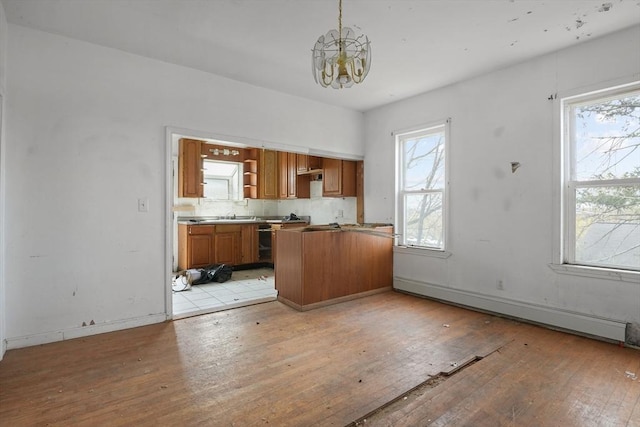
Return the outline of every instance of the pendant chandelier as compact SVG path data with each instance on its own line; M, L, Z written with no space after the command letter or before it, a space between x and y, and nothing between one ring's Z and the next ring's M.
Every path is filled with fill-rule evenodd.
M342 27L342 0L339 0L339 9L338 30L332 29L325 35L319 37L312 51L312 69L315 81L324 87L330 86L335 89L347 88L356 83L362 83L369 72L371 52L369 39L364 35L357 36L355 32L349 27Z

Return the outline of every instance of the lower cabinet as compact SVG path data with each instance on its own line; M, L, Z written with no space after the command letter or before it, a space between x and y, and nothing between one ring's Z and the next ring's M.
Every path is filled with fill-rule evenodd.
M215 226L211 225L185 225L179 224L178 243L179 243L178 252L179 256L178 263L178 269L199 268L204 267L210 264L214 256L214 238Z
M218 225L214 234L214 264L224 264L235 265L241 263L241 225Z
M243 225L228 224L214 225L200 225L178 224L178 270L194 268L201 268L211 264L223 264L234 265L252 263L257 261L257 225L253 224Z

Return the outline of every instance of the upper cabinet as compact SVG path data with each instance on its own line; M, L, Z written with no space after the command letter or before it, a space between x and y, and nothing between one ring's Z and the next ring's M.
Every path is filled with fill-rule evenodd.
M279 183L278 184L279 189L278 194L278 198L283 199L290 199L297 198L297 155L294 153L282 152L278 152L278 166L279 170L278 179Z
M278 158L277 151L264 149L259 151L258 172L258 198L263 199L278 199Z
M202 141L187 139L180 139L179 156L178 187L178 197L185 197L196 198L203 197L203 182L202 159Z
M346 160L323 158L323 197L352 197L356 196L356 162Z
M297 170L297 174L318 173L322 173L322 158L320 157L303 154L296 154Z
M323 197L356 197L356 162L345 160L325 158L310 155L255 148L235 148L212 144L203 141L183 138L179 143L178 197L185 198L219 197L218 192L205 191L205 184L212 177L219 180L220 176L205 171L205 166L217 163L235 163L242 164L242 175L235 184L234 200L238 197L248 199L293 199L310 198L310 180L323 176ZM226 199L220 195L219 199Z

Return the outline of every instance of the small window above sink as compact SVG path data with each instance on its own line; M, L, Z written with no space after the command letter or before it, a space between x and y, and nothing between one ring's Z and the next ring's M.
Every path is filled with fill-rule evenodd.
M243 174L243 167L242 163L211 160L203 160L204 197L208 199L217 200L242 200L242 191L241 178Z

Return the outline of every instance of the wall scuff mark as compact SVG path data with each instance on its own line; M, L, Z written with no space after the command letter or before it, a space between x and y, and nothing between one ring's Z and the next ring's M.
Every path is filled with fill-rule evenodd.
M598 12L606 12L610 11L613 5L611 4L613 3L603 3L601 7L598 10Z

